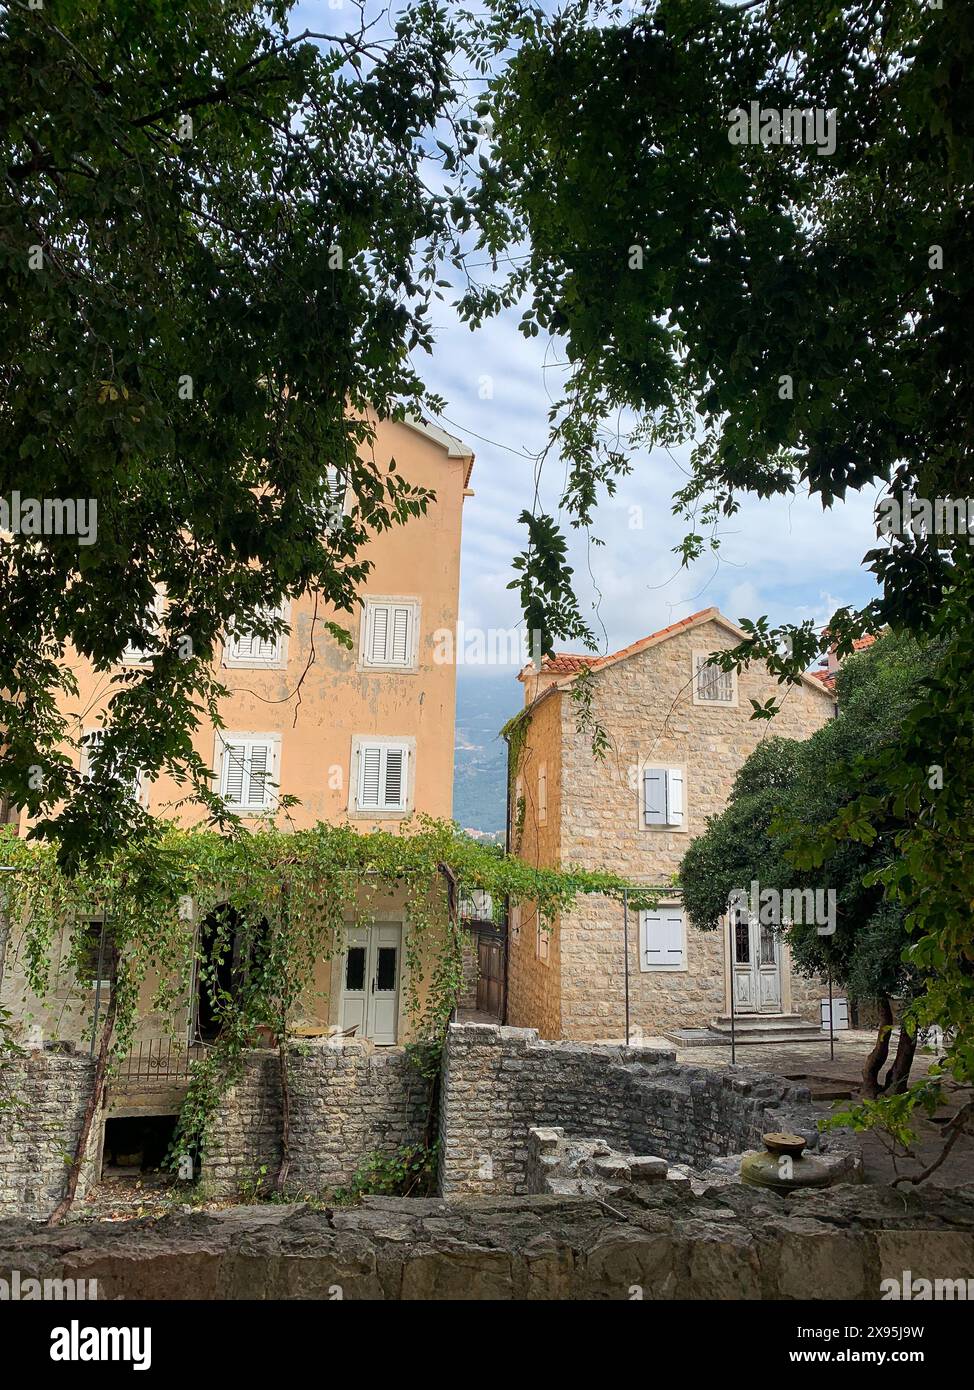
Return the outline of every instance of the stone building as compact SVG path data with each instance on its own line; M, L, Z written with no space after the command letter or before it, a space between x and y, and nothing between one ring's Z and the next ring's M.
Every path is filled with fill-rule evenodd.
M729 930L706 933L690 927L674 886L685 847L725 805L737 771L767 731L767 723L751 720L752 702L782 697L782 689L760 663L740 673L723 673L706 662L710 652L735 646L745 633L710 607L603 658L562 653L522 672L527 714L519 739L511 815L511 848L531 864L608 870L667 891L654 911L631 912L628 923L628 969L631 1036L636 1040L688 1027L726 1025L733 981L736 1016L753 1037L817 1034L822 986L793 975L786 942L755 922L737 927L732 968ZM547 932L530 910L512 911L508 942L507 1023L536 1028L546 1038L614 1040L625 1036L624 914L605 898L585 896ZM807 677L786 691L774 733L804 739L834 715L834 695L820 680ZM592 751L593 721L609 735L606 756L599 760ZM586 668L588 717L572 689Z

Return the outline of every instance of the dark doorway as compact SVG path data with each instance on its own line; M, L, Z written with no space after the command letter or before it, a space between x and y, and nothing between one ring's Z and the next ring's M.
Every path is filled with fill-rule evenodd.
M102 1172L135 1174L153 1172L160 1169L174 1136L177 1116L173 1115L143 1116L110 1118L106 1121L103 1151Z
M194 1041L212 1042L220 1035L225 1007L235 998L254 970L261 967L267 947L269 927L265 917L253 923L230 904L224 903L214 909L201 924L198 947Z

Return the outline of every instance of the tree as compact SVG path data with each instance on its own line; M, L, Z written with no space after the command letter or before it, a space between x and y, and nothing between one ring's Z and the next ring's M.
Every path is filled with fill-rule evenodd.
M810 979L829 973L857 999L875 999L880 1017L877 1041L863 1069L863 1092L869 1098L905 1090L916 1045L916 1028L907 1006L896 1057L884 1081L879 1076L888 1056L894 997L910 1006L922 988L925 972L904 955L908 940L904 908L888 897L874 876L896 862L896 834L905 824L891 820L871 842L835 841L827 858L811 863L806 851L808 842L866 789L880 796L889 789L863 777L872 754L897 745L904 721L919 700L919 681L936 661L937 649L888 635L843 665L838 675L839 715L804 741L769 737L758 746L738 773L726 810L709 821L707 829L689 848L679 869L683 899L692 922L702 929L717 930L732 892L758 882L762 890L832 889L836 894L836 932L820 935L814 922L799 922L785 928L796 969Z
M432 497L367 458L372 418L431 403L408 355L430 347L436 262L450 247L445 200L424 184L425 137L452 109L450 23L432 0L416 0L378 35L366 22L349 34L288 34L288 4L201 0L180 9L72 2L54 7L7 6L0 20L3 197L0 206L0 287L4 319L0 459L6 540L0 558L0 792L41 819L40 833L56 836L66 864L97 856L145 826L119 775L164 768L221 816L191 737L200 720L216 716L220 689L209 672L214 643L232 618L274 631L280 621L267 616L283 599L313 587L330 609L351 612L369 564L358 555L368 535L409 521ZM81 782L66 751L70 648L92 660L111 692L109 726L91 782ZM153 653L146 673L111 674L130 641ZM159 632L147 614L163 588L169 612ZM341 623L328 623L337 641L351 641ZM349 514L335 503L348 486Z
M564 396L552 410L552 440L568 461L562 510L574 526L590 524L598 492L633 467L632 450L601 422L628 407L637 416L631 446L692 441L691 476L675 500L694 519L680 550L686 562L700 554L745 492L761 497L803 489L830 508L852 491L880 484L878 544L863 557L881 587L864 609L833 614L827 638L808 623L773 628L764 617L741 620L748 635L720 664L763 660L786 687L831 639L845 657L858 634L889 629L944 643L938 677L921 679L897 749L884 749L861 775L865 788L804 853L820 863L841 840L869 844L894 822L901 826L881 882L905 916L911 960L927 981L917 1018L946 1027L942 1072L961 1087L974 1087L974 778L972 770L974 560L965 523L938 521L937 504L970 510L974 396L968 328L974 296L974 99L974 14L969 6L868 0L837 6L817 1L650 0L637 14L612 0L570 0L554 13L514 0L493 0L471 46L478 61L495 67L479 111L491 116L495 154L469 188L470 216L497 262L512 248L523 254L506 285L471 286L461 303L472 324L527 293L522 332L555 334L571 367ZM548 580L554 551L528 545L520 585L539 603L551 587L555 618L582 621L562 600L567 573ZM895 1110L878 1108L906 1136L909 1105L938 1103L936 1082Z
M477 35L476 52L497 67L480 109L492 119L493 158L469 189L472 218L490 252L524 251L507 287L471 286L462 306L474 324L522 291L529 299L521 331L557 334L570 368L565 394L553 410L553 438L569 465L562 506L574 525L589 524L598 493L632 466L631 450L600 422L625 407L639 415L633 445L693 441L692 476L677 500L697 520L682 549L685 560L702 553L707 525L735 512L743 492L766 496L805 489L829 508L851 491L882 483L905 513L908 497L966 499L971 489L972 369L967 330L974 291L974 229L971 224L974 19L968 6L931 7L906 0L849 4L652 0L636 13L612 0L569 0L554 13L513 0L493 0ZM946 589L971 570L966 534L938 535L921 522L866 557L884 590L862 613L837 615L830 631L845 655L854 636L888 623L926 630ZM778 634L759 627L748 650L793 677L808 666L823 642L808 623L789 629L791 657L782 660ZM753 106L774 119L740 144L741 115ZM544 584L546 554L534 543L526 573Z

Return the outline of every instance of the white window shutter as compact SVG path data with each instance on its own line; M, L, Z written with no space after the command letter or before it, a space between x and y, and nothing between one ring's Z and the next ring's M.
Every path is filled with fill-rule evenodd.
M389 809L399 809L404 803L405 761L405 749L385 749L384 806Z
M660 941L661 917L659 913L646 911L643 915L643 939L642 944L644 965L648 968L660 964Z
M322 482L325 496L321 507L320 522L324 529L328 531L338 530L346 513L347 481L335 466L329 466L322 478Z
M674 967L679 967L683 965L683 922L681 913L664 909L661 936L661 945L663 956L662 963Z
M671 768L666 771L666 824L681 826L684 822L684 776L681 768Z
M410 652L411 609L404 606L395 606L391 610L392 614L391 637L389 656L390 662L399 665L409 664Z
M666 825L666 782L664 769L656 767L647 767L644 771L644 812L646 825Z
M221 795L231 807L245 805L244 795L247 767L247 745L242 742L229 742L224 745L222 765L222 782Z
M411 664L413 645L413 630L415 619L415 609L413 605L368 600L366 613L364 661L366 665L407 667Z
M734 704L734 673L710 664L708 653L698 653L695 658L696 691L698 700L709 703Z
M642 916L642 948L644 969L680 969L684 967L684 928L682 912L677 908L664 908L644 912Z
M233 663L241 665L268 665L281 660L283 635L279 633L270 638L260 637L255 631L237 627L230 629L227 639L227 655ZM283 610L267 609L266 614L269 620L282 615Z
M403 745L374 744L361 746L359 750L359 764L357 810L402 810L406 809L408 779L408 748Z
M161 624L163 614L164 600L162 594L157 593L147 608L145 615L145 626L148 632L154 636L158 634ZM141 663L150 659L149 649L141 646L134 641L129 641L123 651L123 662L134 663Z
M104 730L99 729L90 731L83 735L81 742L81 774L84 779L90 780L92 776L92 756L101 746L104 740Z
M368 658L371 663L383 664L388 660L387 656L389 640L389 609L387 605L377 604L372 604L369 611L368 636Z
M268 744L253 743L250 748L247 770L248 778L248 806L262 806L267 804L269 797L270 748Z
M380 747L364 747L360 750L359 805L362 809L378 808L380 804L380 782L382 751Z

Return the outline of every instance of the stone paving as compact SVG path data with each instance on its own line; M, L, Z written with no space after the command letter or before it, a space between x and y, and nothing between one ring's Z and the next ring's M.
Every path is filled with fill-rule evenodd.
M799 1044L737 1046L738 1065L755 1066L793 1080L801 1076L835 1083L836 1089L848 1089L858 1098L863 1063L875 1040L875 1032L850 1030L835 1034L835 1058L831 1058L828 1038ZM897 1177L916 1173L936 1158L943 1147L943 1123L957 1107L948 1107L931 1121L924 1116L917 1119L917 1160L894 1158L882 1137L873 1131L862 1135L866 1182L887 1184ZM974 1135L962 1136L941 1168L926 1182L944 1188L974 1184ZM720 1069L730 1064L730 1046L678 1048L677 1057L680 1062ZM911 1074L913 1080L923 1078L936 1060L935 1052L917 1052ZM819 1102L824 1115L834 1106L843 1107L844 1100ZM895 1053L897 1035L894 1031L890 1049L890 1059ZM813 1079L806 1083L816 1090Z

